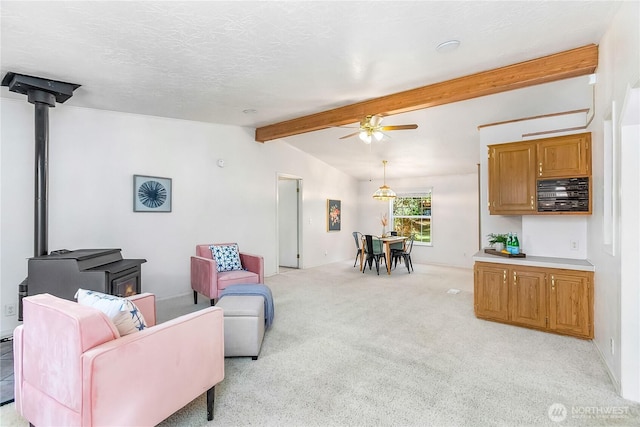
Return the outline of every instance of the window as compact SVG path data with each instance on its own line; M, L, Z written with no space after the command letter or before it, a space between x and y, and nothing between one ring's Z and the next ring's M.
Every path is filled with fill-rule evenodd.
M392 213L391 217L394 230L399 234L405 236L415 235L415 242L431 244L431 199L432 194L431 189L424 192L405 194L400 194L393 200L391 209Z

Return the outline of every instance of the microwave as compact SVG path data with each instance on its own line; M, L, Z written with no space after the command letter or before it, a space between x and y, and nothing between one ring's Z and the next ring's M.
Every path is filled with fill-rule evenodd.
M589 177L580 177L578 178L546 179L537 181L537 212L589 212Z

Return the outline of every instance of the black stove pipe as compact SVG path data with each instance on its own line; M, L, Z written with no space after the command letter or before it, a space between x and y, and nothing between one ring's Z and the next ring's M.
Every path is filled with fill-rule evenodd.
M55 107L55 95L40 90L30 89L27 91L28 101L35 106L35 139L34 192L34 257L48 255L48 166L49 144L49 107ZM18 319L20 322L23 318L22 307L22 299L28 295L28 276L19 284L18 289L19 302L18 307Z
M80 85L9 72L2 79L1 85L6 86L13 92L27 95L29 103L35 104L35 134L34 219L34 257L48 255L48 168L49 134L49 107L55 107L56 102L62 103L69 99ZM22 321L22 298L28 295L28 276L18 286L18 320Z
M34 104L35 110L35 143L34 208L34 256L48 255L48 165L49 143L49 108L55 105L55 97L51 94L46 92L34 90L28 90L28 96L29 102Z

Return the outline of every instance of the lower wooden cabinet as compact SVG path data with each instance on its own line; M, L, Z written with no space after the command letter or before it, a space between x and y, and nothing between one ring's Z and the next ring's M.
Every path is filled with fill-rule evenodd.
M582 338L593 338L593 273L584 271L522 266L506 264L476 262L474 270L474 310L477 317Z

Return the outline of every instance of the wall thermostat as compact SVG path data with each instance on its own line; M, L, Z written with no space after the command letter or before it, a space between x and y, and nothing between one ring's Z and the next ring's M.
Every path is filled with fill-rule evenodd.
M223 168L225 166L225 162L224 159L218 159L217 164L219 167Z

